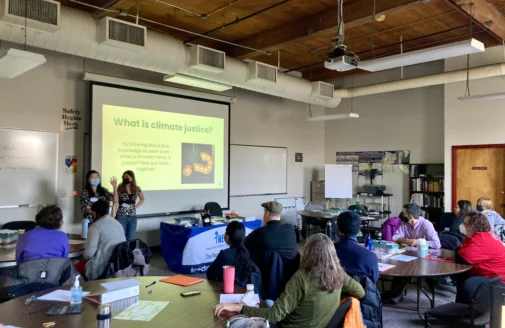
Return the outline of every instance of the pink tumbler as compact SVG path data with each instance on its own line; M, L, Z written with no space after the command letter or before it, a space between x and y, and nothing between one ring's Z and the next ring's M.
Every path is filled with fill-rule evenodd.
M223 266L223 271L224 289L224 293L229 294L233 294L234 292L235 269L235 267L233 266Z

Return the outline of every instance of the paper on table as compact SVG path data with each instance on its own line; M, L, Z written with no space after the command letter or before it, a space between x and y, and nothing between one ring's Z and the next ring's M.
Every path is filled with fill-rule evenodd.
M377 264L379 265L379 271L382 272L383 272L392 268L397 267L394 265L382 263Z
M142 283L135 279L126 279L128 280L123 280L112 282L104 283L100 284L107 289L110 290L115 290L127 288L135 286L141 285Z
M115 319L125 320L144 321L150 321L169 304L169 302L153 301L139 301L138 304L133 305L126 309L114 318Z
M221 294L220 297L220 303L226 303L239 304L244 294ZM255 297L258 304L260 303L259 295L255 293Z
M398 255L394 257L393 260L401 261L405 262L409 262L418 258L416 257L404 255Z
M70 290L56 290L54 291L44 295L37 298L38 301L53 301L70 302L71 300L71 294ZM90 293L82 291L82 297L86 296Z

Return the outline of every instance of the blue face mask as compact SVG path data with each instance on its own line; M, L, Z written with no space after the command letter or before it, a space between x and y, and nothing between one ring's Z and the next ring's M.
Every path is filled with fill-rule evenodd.
M477 207L476 207L479 212L480 212L484 211L484 207L481 205L477 205Z
M92 179L90 182L91 185L93 186L97 186L99 185L101 181L100 178L94 178L96 179Z

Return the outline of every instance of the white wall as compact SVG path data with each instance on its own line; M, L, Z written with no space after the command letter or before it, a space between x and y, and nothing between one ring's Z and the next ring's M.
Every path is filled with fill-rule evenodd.
M78 132L60 132L58 190L65 189L69 196L74 189L80 192L83 186L82 178L83 160L83 134L87 129L89 116L87 84L81 80L84 71L155 83L161 82L162 76L158 74L51 52L36 49L35 51L45 54L47 63L13 80L0 80L0 128L10 128L59 132L61 109L65 107L80 110L84 113L83 129ZM318 178L317 173L324 165L324 123L306 123L304 119L308 112L308 105L244 90L235 90L229 94L238 98L231 111L231 143L270 146L281 146L288 147L288 195L261 197L244 197L231 199L231 208L242 215L262 217L261 202L272 200L276 197L303 196L309 197L310 181ZM58 204L64 212L64 225L62 229L67 232L80 233L80 214L78 197L58 197ZM169 217L139 219L137 236L152 245L159 245L159 223ZM80 161L79 168L81 172L75 175L65 174L63 160L65 155L77 155ZM7 222L10 217L22 215L32 220L36 210L22 209L0 211L0 224ZM304 153L304 163L294 163L294 152ZM316 114L323 114L323 109L313 109ZM3 50L9 46L20 47L3 43Z
M446 211L451 211L454 206L451 202L452 196L452 146L459 145L494 144L505 144L505 99L474 102L459 102L456 97L464 96L466 82L447 84L445 90L445 171ZM496 77L470 81L470 90L472 95L476 95L501 92L505 92L505 77ZM485 53L471 55L470 63L471 67L488 65L505 61L503 46L486 49ZM466 57L445 60L445 70L449 71L466 68Z
M360 115L359 119L326 122L325 153L325 163L335 163L336 151L360 151L411 150L411 163L443 163L443 137L444 133L443 118L444 112L443 103L444 95L443 86L432 86L423 88L359 97L353 100L354 112ZM408 174L390 173L384 175L384 183L386 187L386 192L393 194L392 212L395 216L401 211L402 205L408 202ZM348 79L338 85L342 87L360 86L400 79L400 70L398 69L358 77L353 80ZM443 69L443 62L435 62L404 68L404 78L440 73ZM351 107L351 99L345 99L337 109L327 109L327 114L348 113ZM354 185L357 186L357 174L354 173Z

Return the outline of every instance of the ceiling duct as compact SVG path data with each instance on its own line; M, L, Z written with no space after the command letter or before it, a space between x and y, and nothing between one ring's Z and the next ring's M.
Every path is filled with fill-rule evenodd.
M173 37L150 30L146 31L144 51L137 52L127 49L113 47L100 43L104 41L98 38L100 26L98 21L90 15L83 12L63 6L59 22L60 30L56 33L51 34L29 29L27 33L27 45L68 54L160 73L164 75L173 75L180 74L284 98L326 107L337 107L342 99L334 98L324 100L311 96L312 90L312 85L310 81L277 71L277 67L260 64L254 75L250 74L250 64L231 57L226 57L223 71L219 73L212 72L189 66L194 59L191 53L191 48ZM25 42L24 29L20 26L0 22L0 39L21 44ZM251 81L251 78L262 82L259 85Z
M100 20L100 28L101 28L99 40L100 44L108 45L110 46L127 50L140 51L145 48L146 36L147 28L139 25L108 17L106 17Z
M190 62L189 67L193 68L214 73L220 73L224 71L226 59L226 55L225 52L198 45L190 46Z
M21 26L26 26L38 30L49 32L54 32L59 29L60 17L60 2L49 0L0 0L0 21L15 24Z
M311 95L318 98L323 99L329 99L333 98L334 92L334 85L320 81L316 81L318 82L312 82L312 91Z

